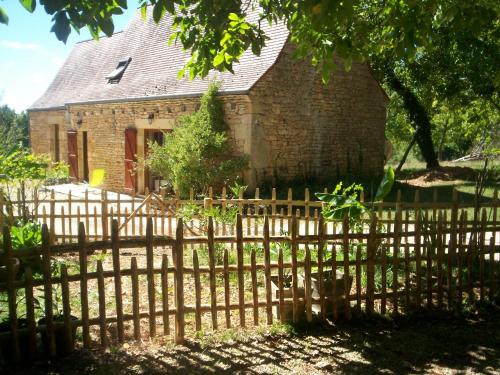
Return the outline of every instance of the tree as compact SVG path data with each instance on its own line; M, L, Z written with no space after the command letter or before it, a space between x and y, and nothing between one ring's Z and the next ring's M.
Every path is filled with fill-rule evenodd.
M0 106L0 149L7 150L20 144L27 147L28 141L28 118L25 112L18 114L12 109L5 105Z
M153 7L153 18L157 23L169 13L173 32L169 42L178 42L192 54L180 75L187 73L189 77L206 76L211 69L232 71L233 65L249 47L258 56L267 39L262 23L285 23L291 35L291 41L297 45L296 56L309 59L322 72L323 80L327 82L334 66L333 56L341 56L345 69L349 70L353 61L371 61L376 57L389 63L383 65L392 69L394 64L402 60L409 64L418 59L421 54L437 48L436 37L441 33L452 35L462 30L472 36L477 37L492 27L497 30L500 11L500 3L496 0L370 0L218 0L138 0L144 15L149 4ZM113 33L113 15L122 13L127 6L127 0L104 0L97 2L81 0L38 0L49 14L53 15L53 30L59 39L65 41L72 29L78 30L86 25L96 39L102 31L108 36ZM418 94L393 72L386 70L388 81L393 84L394 90L400 93L413 125L418 131L416 138L429 167L438 165L431 136L431 125L427 111ZM32 12L37 4L36 0L20 0L24 7ZM7 15L0 8L0 22L8 22ZM476 43L480 53L482 47ZM449 82L450 76L444 75ZM467 52L462 56L467 59ZM492 104L498 106L497 100Z
M498 76L497 61L500 50L500 32L499 23L494 14L485 15L483 26L479 31L470 25L460 30L452 30L447 26L437 28L432 45L418 49L414 59L402 58L397 61L387 57L372 60L390 90L398 92L403 100L393 101L388 116L395 116L388 123L389 133L394 125L397 130L402 130L407 126L402 123L406 119L400 116L400 109L406 110L410 118L408 122L418 129L433 129L435 142L438 146L438 152L442 157L445 144L449 140L453 150L449 156L467 152L471 145L480 141L483 143L491 141L494 126L498 123L500 113L498 105L498 88L500 81ZM429 161L429 154L425 154L426 150L421 147L423 157ZM421 142L422 132L416 132L417 141ZM433 142L429 132L423 136ZM398 139L403 138L404 131L398 133Z
M169 181L175 190L183 196L187 196L192 186L196 191L205 193L210 186L219 185L229 182L234 182L240 172L246 167L247 161L245 157L235 157L227 137L227 125L225 124L222 104L216 97L219 85L212 83L201 99L200 108L192 114L181 117L171 133L164 133L164 145L153 142L149 143L150 152L144 162L152 173Z

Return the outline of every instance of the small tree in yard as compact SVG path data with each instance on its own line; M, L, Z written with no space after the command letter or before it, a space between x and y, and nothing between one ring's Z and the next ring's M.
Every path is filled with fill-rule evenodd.
M222 103L216 97L220 85L214 83L210 85L206 93L202 96L199 110L189 115L182 116L171 133L164 134L164 144L160 145L155 142L149 142L150 152L145 161L146 165L153 174L161 176L170 182L174 189L185 197L192 186L196 192L206 192L209 186L216 186L225 183L232 183L246 166L248 160L244 157L235 157L227 136L228 127L225 123Z

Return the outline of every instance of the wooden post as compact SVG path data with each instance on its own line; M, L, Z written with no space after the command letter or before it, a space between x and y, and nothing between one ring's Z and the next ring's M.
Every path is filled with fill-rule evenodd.
M306 317L308 322L312 322L312 294L311 281L312 283L311 276L311 256L309 246L306 245L305 258L305 264L304 268L305 280L304 286L305 292L305 297Z
M5 256L7 276L8 311L9 313L10 328L13 347L13 360L17 363L20 359L19 335L18 332L18 324L16 306L16 290L14 284L14 275L13 262L14 260L12 250L10 231L8 227L4 225L3 230L3 245ZM45 242L47 242L47 238L44 237ZM45 243L45 244L44 248L49 244ZM46 226L42 227L46 230Z
M266 301L266 311L267 323L268 325L272 324L273 319L272 312L272 299L271 276L271 267L270 244L269 219L267 215L264 219L264 225L263 232L264 239L263 243L264 251L265 277Z
M196 331L201 331L201 286L200 279L199 262L198 257L197 250L193 250L193 267L194 271L193 278L194 276L195 294L195 323Z
M107 345L106 326L106 305L105 296L104 281L102 261L99 259L97 262L97 281L98 287L99 321L100 343L101 348L105 349Z
M416 280L416 304L418 308L421 307L421 303L422 287L421 283L422 279L421 274L421 232L420 234L421 228L421 212L419 208L415 214L415 226L414 224L415 230L415 244ZM418 189L415 195L415 200L417 204L417 200L418 194L417 196Z
M66 221L65 214L64 205L62 205L61 208L61 238L63 243L66 243L66 226L65 219Z
M133 321L134 339L139 340L141 336L140 327L140 320L139 311L140 307L139 302L139 285L138 276L137 261L135 256L131 258L131 273L132 295L132 299Z
M273 188L272 191L272 196L271 201L272 199L271 206L271 233L274 237L275 233L275 218L277 214L276 203L276 188Z
M87 270L87 250L85 228L84 224L80 221L78 231L79 258L80 270L80 284L81 312L82 320L83 342L86 349L90 348L89 318L88 301L88 293Z
M53 319L52 284L51 261L50 238L50 234L46 225L42 225L42 260L43 278L44 288L45 310L45 318L47 341L49 346L48 353L52 356L56 354L55 349L54 326Z
M239 306L240 324L241 328L246 326L245 311L245 301L244 278L244 269L243 246L243 237L242 220L241 215L237 214L236 229L237 251L238 282L238 298Z
M30 336L29 341L29 348L30 358L33 358L36 352L36 330L35 313L34 306L33 283L32 269L28 266L25 270L25 278L26 282L25 284L26 306L26 315L28 322L28 328Z
M90 219L89 219L91 214L89 209L88 194L88 189L85 189L84 196L84 202L85 214L84 212L85 217L85 221L86 235L87 235L86 240L88 241L90 233Z
M326 318L325 291L324 274L324 265L325 243L324 237L325 233L325 227L323 215L320 215L319 219L317 223L318 249L318 272L320 295L320 304L322 319L325 320Z
M350 303L350 295L349 282L347 281L350 278L349 273L349 229L350 231L349 224L349 219L346 214L343 219L343 224L342 222L343 230L343 251L344 285L344 293L345 297L344 308L344 314L346 319L349 320L351 319ZM336 277L335 275L332 277Z
M374 313L374 281L375 271L374 264L377 247L376 242L376 237L377 219L376 215L372 215L368 240L367 249L367 292L366 290L367 296L366 307L368 315Z
M55 221L56 212L55 207L55 194L54 190L51 190L50 205L50 215L49 219L50 225L50 244L54 244L55 238L55 226L56 228Z
M117 220L113 220L111 228L112 253L113 261L114 282L115 288L115 297L117 320L117 334L118 340L121 344L124 340L123 310L122 293L121 269L120 260L120 254L118 240L118 228L119 224Z
M252 248L251 253L251 273L252 287L253 307L253 311L254 325L257 326L259 325L259 309L258 302L259 304L258 297L257 280L256 263L256 259L255 248Z
M481 227L479 240L478 247L479 267L480 285L480 301L483 302L485 297L485 287L484 276L485 272L484 261L485 252L486 238L486 231L487 221L486 210L487 209L483 208L481 218Z
M154 337L156 334L156 303L155 280L154 270L153 237L153 222L151 217L147 217L146 234L146 250L147 272L148 295L149 317L149 333L150 337Z
M65 343L70 346L65 348L64 347L64 351L70 353L74 350L73 329L73 322L71 316L70 298L68 276L67 269L65 263L61 267L61 287L63 303L64 330L65 334Z
M437 274L438 288L437 292L438 306L441 309L443 306L443 287L442 283L443 275L443 251L444 253L443 244L443 214L441 209L438 214L437 237Z
M182 218L179 218L177 222L176 235L176 240L173 254L175 267L175 280L174 287L176 299L175 300L176 305L175 326L175 342L181 345L184 341L185 324L184 319L184 279L183 270L184 266L183 241L183 223Z
M102 226L102 232L103 240L108 240L108 210L108 204L107 191L103 190L101 194L101 206Z
M281 247L280 247L278 251L278 283L279 305L279 317L281 322L284 322L286 317L285 316L285 312L284 289L284 274L283 255L283 251Z
M228 249L224 247L223 264L224 287L224 299L225 303L224 307L225 311L226 329L231 327L230 302L230 288L229 290L230 284L228 266Z
M298 232L297 217L295 214L292 218L291 235L291 246L292 268L292 286L293 308L293 322L296 323L299 317L298 302L298 275L297 270L298 266L297 261L297 250L298 246L297 239Z
M210 296L211 303L211 307L212 327L215 331L218 327L217 316L217 298L216 285L215 262L215 252L214 235L213 218L209 215L208 222L208 230L207 234L208 240L209 269Z
M163 329L164 335L169 335L170 333L169 309L168 294L168 259L167 254L163 254L162 258L161 277L162 302L163 318Z

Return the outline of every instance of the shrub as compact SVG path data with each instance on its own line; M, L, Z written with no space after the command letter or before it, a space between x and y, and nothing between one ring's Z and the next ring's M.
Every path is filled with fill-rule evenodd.
M153 174L159 176L168 181L181 196L187 196L191 187L198 192L206 192L209 186L218 186L224 183L232 183L246 166L247 160L243 157L234 157L234 153L228 141L227 132L228 128L224 121L224 117L222 104L216 97L219 86L215 84L211 84L207 92L202 96L199 110L190 115L182 116L177 125L170 134L165 133L163 146L153 142L149 144L150 152L145 161L146 165Z

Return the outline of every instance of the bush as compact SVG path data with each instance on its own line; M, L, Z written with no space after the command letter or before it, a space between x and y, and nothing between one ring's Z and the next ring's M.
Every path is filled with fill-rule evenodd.
M187 196L191 187L197 192L206 192L209 186L219 186L225 183L232 183L246 166L247 162L246 157L234 157L234 153L228 141L227 132L228 128L224 121L223 106L216 96L219 85L211 84L207 92L202 96L199 110L190 115L182 116L172 132L164 134L164 146L154 142L149 143L150 153L146 159L145 164L153 174L159 176L168 181L181 196Z

